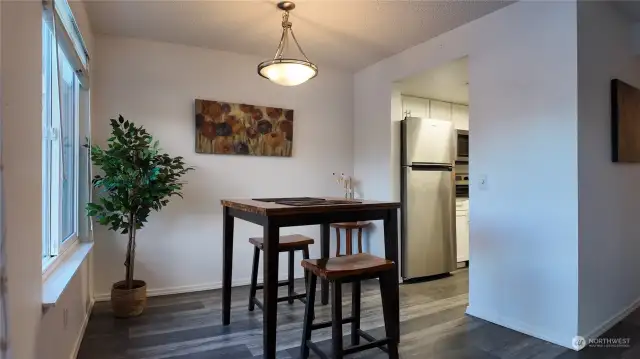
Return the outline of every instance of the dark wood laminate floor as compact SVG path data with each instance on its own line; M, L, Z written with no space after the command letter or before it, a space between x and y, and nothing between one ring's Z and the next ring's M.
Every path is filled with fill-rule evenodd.
M232 324L227 327L221 325L221 294L220 290L150 298L148 310L141 317L124 320L112 318L108 303L96 303L83 340L78 359L232 359L260 358L262 350L262 313L258 310L252 313L247 311L248 286L233 289L232 308ZM630 338L630 348L587 348L580 352L575 352L535 338L465 315L468 298L468 270L459 270L449 277L434 281L401 286L401 341L400 350L402 358L465 359L640 359L640 310L607 332L604 336ZM301 302L292 305L281 303L278 314L278 358L298 358L298 348L300 340L304 307ZM362 309L362 328L377 336L384 336L378 282L371 281L363 284ZM328 350L330 346L330 328L313 332L313 341L321 341L320 346ZM349 356L349 358L386 358L386 354L376 349ZM329 320L330 307L317 304L316 315L319 320ZM350 311L349 286L345 285L343 302L345 315ZM301 280L297 287L304 288ZM344 326L346 336L349 326Z

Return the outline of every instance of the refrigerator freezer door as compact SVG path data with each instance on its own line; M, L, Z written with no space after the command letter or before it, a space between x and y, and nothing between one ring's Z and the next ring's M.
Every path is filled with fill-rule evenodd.
M405 206L403 212L402 276L407 279L434 275L451 272L456 269L455 205L453 172L445 171L415 170L409 167L404 167L404 173L405 188L403 201Z
M404 154L403 165L410 165L415 162L418 163L452 163L454 160L454 132L452 122L448 121L417 118L406 118L403 122L404 143L403 154Z

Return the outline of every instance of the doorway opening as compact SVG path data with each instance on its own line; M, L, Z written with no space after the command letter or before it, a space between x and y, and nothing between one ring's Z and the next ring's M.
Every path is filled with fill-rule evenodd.
M401 121L400 140L400 197L403 205L401 225L401 273L404 283L419 281L450 281L457 277L456 287L464 286L468 293L469 241L469 175L470 171L469 130L469 85L468 56L409 77L395 83L392 99L394 112L401 108L401 113L392 113L393 117Z

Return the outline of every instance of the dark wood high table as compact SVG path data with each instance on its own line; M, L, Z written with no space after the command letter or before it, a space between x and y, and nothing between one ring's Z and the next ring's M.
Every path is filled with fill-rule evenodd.
M278 290L278 262L279 258L278 245L280 228L294 226L321 225L321 256L328 259L330 248L330 224L338 222L352 222L372 220L384 220L385 257L398 264L398 225L397 212L400 207L400 202L385 202L361 200L346 200L338 198L325 198L329 200L347 201L343 204L294 206L248 199L238 199L222 200L223 214L223 325L230 325L234 221L235 217L263 226L264 248L263 335L264 359L276 359L277 300ZM398 307L396 322L399 329L399 289L397 284L395 292L382 294L392 298L397 309ZM328 304L328 283L324 280L321 285L321 303Z

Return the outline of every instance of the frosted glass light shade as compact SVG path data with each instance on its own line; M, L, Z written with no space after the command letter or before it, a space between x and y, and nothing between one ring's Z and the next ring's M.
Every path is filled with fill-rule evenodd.
M291 59L277 59L263 62L258 65L258 73L263 77L268 79L277 84L285 86L295 86L303 83L316 76L318 72L317 66L307 61Z

